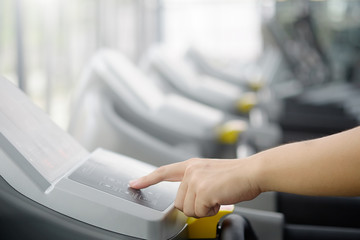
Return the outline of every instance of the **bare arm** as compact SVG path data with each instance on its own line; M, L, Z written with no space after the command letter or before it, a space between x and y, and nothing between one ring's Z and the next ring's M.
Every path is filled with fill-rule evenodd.
M262 191L277 191L308 195L326 195L349 196L360 195L360 127L347 131L318 139L289 144L262 152L251 157L262 164L258 180Z
M223 160L213 159L192 159L182 162L161 167L150 174L130 183L132 188L143 188L161 181L182 181L175 201L175 206L189 216L203 217L216 214L221 204L231 204L252 199L262 192L269 191L277 191L308 195L323 195L352 196L360 195L360 127L326 137L313 140L289 144L264 151L244 159Z

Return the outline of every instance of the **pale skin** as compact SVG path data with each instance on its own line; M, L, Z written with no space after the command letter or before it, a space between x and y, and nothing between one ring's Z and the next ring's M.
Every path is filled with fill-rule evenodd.
M131 188L141 189L163 181L181 181L175 201L175 207L184 212L187 216L198 217L204 217L216 214L219 210L220 205L231 204L253 199L263 192L274 191L317 196L360 196L360 126L350 130L322 138L284 145L264 151L243 159L208 159L194 158L181 162L160 167L148 175L130 182Z

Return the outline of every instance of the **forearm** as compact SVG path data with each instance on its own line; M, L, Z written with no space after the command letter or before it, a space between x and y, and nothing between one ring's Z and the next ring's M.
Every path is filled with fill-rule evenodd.
M340 196L360 196L360 127L342 133L319 139L289 144L258 153L245 159L228 160L210 159L190 159L186 161L164 166L159 168L150 174L139 179L130 182L130 186L137 189L144 188L162 181L181 181L174 205L188 216L203 217L213 215L218 211L220 205L231 204L252 199L262 192L269 191L277 191L307 195Z
M360 195L360 126L351 130L319 139L289 144L265 151L250 157L258 166L258 184L262 191L276 191L308 195L324 195L353 196Z

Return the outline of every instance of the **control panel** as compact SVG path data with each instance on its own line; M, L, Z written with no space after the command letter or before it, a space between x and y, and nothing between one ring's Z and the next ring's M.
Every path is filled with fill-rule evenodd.
M34 208L39 205L69 217L79 222L94 226L108 232L116 233L123 239L170 239L182 232L186 226L186 216L174 208L173 204L178 187L178 183L164 182L142 190L135 190L128 187L128 181L140 177L153 171L156 167L129 157L102 149L97 149L91 154L78 143L67 133L51 121L49 117L32 103L19 89L7 80L0 78L0 174L7 184L29 200L40 204L31 204Z
M134 159L129 159L124 156L119 160L114 157L109 156L108 158L97 158L94 155L69 176L69 179L73 180L96 189L135 203L160 211L166 210L173 202L176 195L176 188L169 189L166 185L162 183L140 190L133 189L129 187L128 182L133 179L141 176L138 172L143 172L140 166L144 168L144 166L139 165L137 166L133 163Z

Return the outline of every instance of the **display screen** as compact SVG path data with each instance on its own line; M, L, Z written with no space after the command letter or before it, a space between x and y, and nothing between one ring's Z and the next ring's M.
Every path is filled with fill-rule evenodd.
M10 156L20 167L27 168L32 167L46 179L50 183L62 176L77 163L84 160L89 153L68 134L54 123L43 111L34 105L28 97L15 86L7 80L0 78L0 129L1 133L7 140L7 144L2 144L5 146L0 146L6 152L11 144L23 158L16 155ZM23 169L27 174L29 169Z

